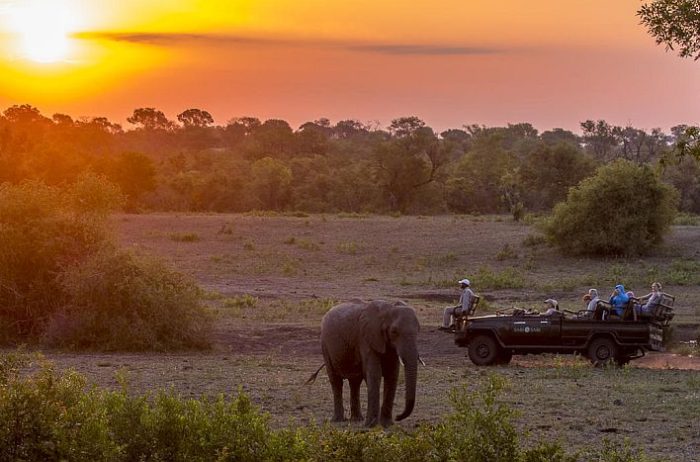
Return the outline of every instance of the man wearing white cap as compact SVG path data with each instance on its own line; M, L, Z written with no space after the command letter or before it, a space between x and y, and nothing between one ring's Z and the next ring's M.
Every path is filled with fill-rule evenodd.
M470 287L470 281L466 278L458 281L462 290L458 306L444 308L443 325L441 326L441 330L449 330L453 322L453 317L457 316L468 311L475 296Z

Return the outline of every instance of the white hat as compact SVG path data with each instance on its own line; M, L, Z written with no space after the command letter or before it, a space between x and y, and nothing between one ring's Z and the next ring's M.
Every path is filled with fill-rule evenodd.
M464 285L470 286L470 280L465 278L458 281L459 284Z

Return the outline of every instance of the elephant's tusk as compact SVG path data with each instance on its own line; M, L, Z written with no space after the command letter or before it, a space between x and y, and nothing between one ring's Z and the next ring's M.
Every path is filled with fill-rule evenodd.
M426 365L425 363L419 355L418 359L421 364L421 365L425 367Z
M399 357L399 361L401 365L401 366L405 366L405 365L401 357Z

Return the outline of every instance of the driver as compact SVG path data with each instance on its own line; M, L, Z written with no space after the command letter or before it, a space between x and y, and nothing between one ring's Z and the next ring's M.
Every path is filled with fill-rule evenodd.
M443 324L440 328L440 330L450 330L453 326L453 318L461 314L468 312L469 308L472 304L475 295L470 287L471 285L470 280L465 278L458 281L462 290L460 297L459 304L453 307L445 308L443 316Z

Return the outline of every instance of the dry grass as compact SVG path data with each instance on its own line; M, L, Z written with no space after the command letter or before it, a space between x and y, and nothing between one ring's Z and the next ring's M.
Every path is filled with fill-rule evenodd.
M692 265L673 263L700 256L700 227L676 227L669 241L658 253L642 260L612 261L564 258L542 245L522 245L535 230L501 217L246 216L238 215L146 215L117 218L122 242L140 252L160 254L179 269L193 275L209 294L207 303L219 316L213 352L184 355L49 355L62 367L74 367L101 385L117 386L113 373L124 368L135 390L171 385L186 395L233 393L241 387L282 426L291 420L322 422L330 416L332 400L325 375L309 388L301 385L322 361L318 340L319 319L335 301L354 297L407 299L417 310L423 327L419 348L427 366L420 369L418 405L412 416L400 424L407 428L424 421L433 421L448 411L448 390L465 382L477 387L491 370L506 376L511 386L506 399L521 412L518 427L535 435L559 440L572 449L601 444L604 437L620 442L627 438L653 455L685 461L700 452L700 383L697 370L675 370L679 366L700 368L700 361L668 355L650 356L622 370L594 370L585 363L570 357L517 357L509 367L476 368L464 358L465 351L454 346L450 336L435 331L442 308L456 300L458 293L453 283L460 277L470 277L489 309L538 306L543 299L556 297L564 308L579 310L581 294L593 284L604 294L618 278L636 292L644 293L651 267L662 284L677 271L695 271ZM678 296L674 334L679 338L696 333L700 315L700 286L666 283L664 289ZM171 240L172 233L194 233L201 239L195 244ZM486 280L500 275L498 284Z

